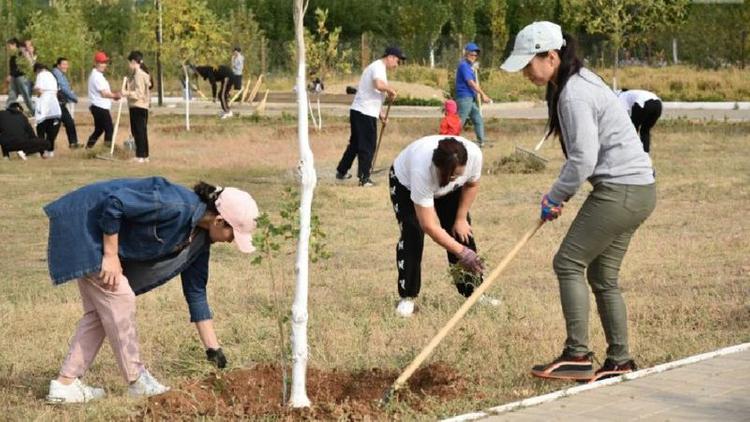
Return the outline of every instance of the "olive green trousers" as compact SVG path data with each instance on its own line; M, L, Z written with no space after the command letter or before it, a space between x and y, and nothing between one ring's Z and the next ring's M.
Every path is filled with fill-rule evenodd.
M558 279L563 313L565 318L567 334L564 352L576 356L588 353L589 328L589 292L586 280L595 297L598 311L608 344L607 357L618 364L631 359L628 346L627 316L626 307L618 283L619 270L633 234L652 212L656 203L655 185L621 185L606 182L597 184L580 209L554 258L553 266Z

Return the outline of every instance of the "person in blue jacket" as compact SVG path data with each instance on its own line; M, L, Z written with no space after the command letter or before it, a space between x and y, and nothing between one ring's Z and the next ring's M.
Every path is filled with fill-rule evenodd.
M57 379L51 381L47 401L54 403L79 403L104 397L104 389L86 386L80 380L93 361L105 338L109 340L131 396L151 396L169 390L147 371L140 360L135 315L135 296L149 291L165 283L179 274L191 318L207 351L207 359L220 368L226 367L226 359L216 337L206 293L211 243L232 241L244 253L253 253L252 236L258 214L257 206L249 194L236 188L223 188L200 182L191 190L160 177L138 179L117 179L90 184L67 194L43 208L50 220L48 251L48 265L53 284L57 285L76 279L81 295L84 311Z

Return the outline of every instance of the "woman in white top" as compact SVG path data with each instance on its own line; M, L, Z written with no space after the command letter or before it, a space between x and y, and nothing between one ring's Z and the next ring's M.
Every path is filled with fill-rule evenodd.
M400 229L400 237L397 246L398 292L401 299L396 312L406 318L414 313L414 300L419 294L421 282L421 263L425 233L447 251L450 264L459 264L471 274L464 273L455 282L459 293L467 297L473 293L476 275L481 276L483 266L476 252L469 211L478 193L482 164L482 155L478 146L462 137L447 137L442 135L424 137L413 142L398 155L390 171L390 194L393 207Z
M44 155L47 159L54 156L55 141L60 128L61 109L57 99L58 85L54 75L48 70L46 66L40 63L35 63L33 68L36 75L34 91L39 97L35 105L35 115L37 136L49 143Z
M109 57L103 52L99 51L94 56L94 66L88 80L88 96L91 104L89 108L94 120L94 130L87 140L86 148L92 148L96 143L101 135L104 134L105 145L111 144L114 130L110 111L112 103L111 99L118 100L121 98L120 94L112 92L109 84L104 75L104 73L108 66Z
M660 117L662 112L662 103L659 97L655 94L649 91L643 90L633 90L623 89L618 95L619 100L625 107L629 114L643 145L644 151L650 153L650 130L656 123Z

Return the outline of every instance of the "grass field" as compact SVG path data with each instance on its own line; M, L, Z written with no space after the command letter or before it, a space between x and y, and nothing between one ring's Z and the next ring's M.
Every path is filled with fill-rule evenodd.
M0 161L0 339L0 407L3 417L13 420L102 420L139 418L143 402L128 399L109 347L105 345L85 381L107 387L111 398L91 405L58 408L43 404L50 378L55 378L81 310L77 289L72 283L52 288L46 268L47 221L40 207L62 194L87 183L107 178L161 175L188 186L200 179L226 186L236 186L251 191L262 209L276 216L285 186L295 185L296 131L293 120L232 120L219 123L216 118L194 118L192 132L184 133L180 117L153 117L150 127L152 162L146 165L88 159L84 151L67 151L63 133L58 140L59 152L53 160ZM621 283L628 306L631 347L637 361L643 367L750 340L750 224L745 213L750 205L750 125L680 121L659 122L652 136L652 155L657 170L658 204L655 212L635 236L621 271ZM462 299L450 284L444 254L432 241L426 240L420 312L410 319L398 318L393 310L397 299L394 260L397 226L390 206L384 173L375 179L381 184L371 189L334 183L333 171L348 137L348 122L328 117L324 132L310 136L320 180L314 201L333 257L310 266L310 366L325 370L402 369L459 307ZM404 407L393 409L405 420L443 417L559 389L566 384L538 381L527 374L531 365L557 356L565 336L552 260L557 247L589 188L587 184L565 208L562 218L541 228L490 291L504 301L500 308L476 307L440 345L429 362L440 361L457 370L470 382L468 394L445 401L427 401L420 412ZM227 244L213 247L209 294L219 337L233 368L274 362L277 356L276 329L267 267L254 265ZM138 298L138 319L142 357L157 378L174 387L212 372L189 318L178 280ZM563 159L554 140L541 151L552 160L543 172L535 174L497 174L484 176L473 215L479 248L493 267L537 218L539 199L555 178ZM485 165L511 152L516 144L528 147L538 140L544 122L494 120L487 123L488 136L495 146L486 150ZM437 120L391 120L380 155L386 165L407 142L437 129ZM285 309L290 307L293 282L293 244L278 255L285 279ZM605 345L597 314L591 311L591 347L603 361ZM87 134L91 123L85 121L80 133Z

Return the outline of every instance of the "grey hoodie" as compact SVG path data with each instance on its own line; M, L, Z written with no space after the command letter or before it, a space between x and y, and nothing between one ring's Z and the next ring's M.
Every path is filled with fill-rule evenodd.
M640 140L627 112L611 89L596 74L582 67L578 74L571 76L560 95L557 111L560 122L563 141L568 155L558 178L552 186L548 194L549 198L557 202L567 201L574 195L584 181L588 180L593 185L603 182L618 184L645 185L654 183L654 172L649 155L644 151Z

